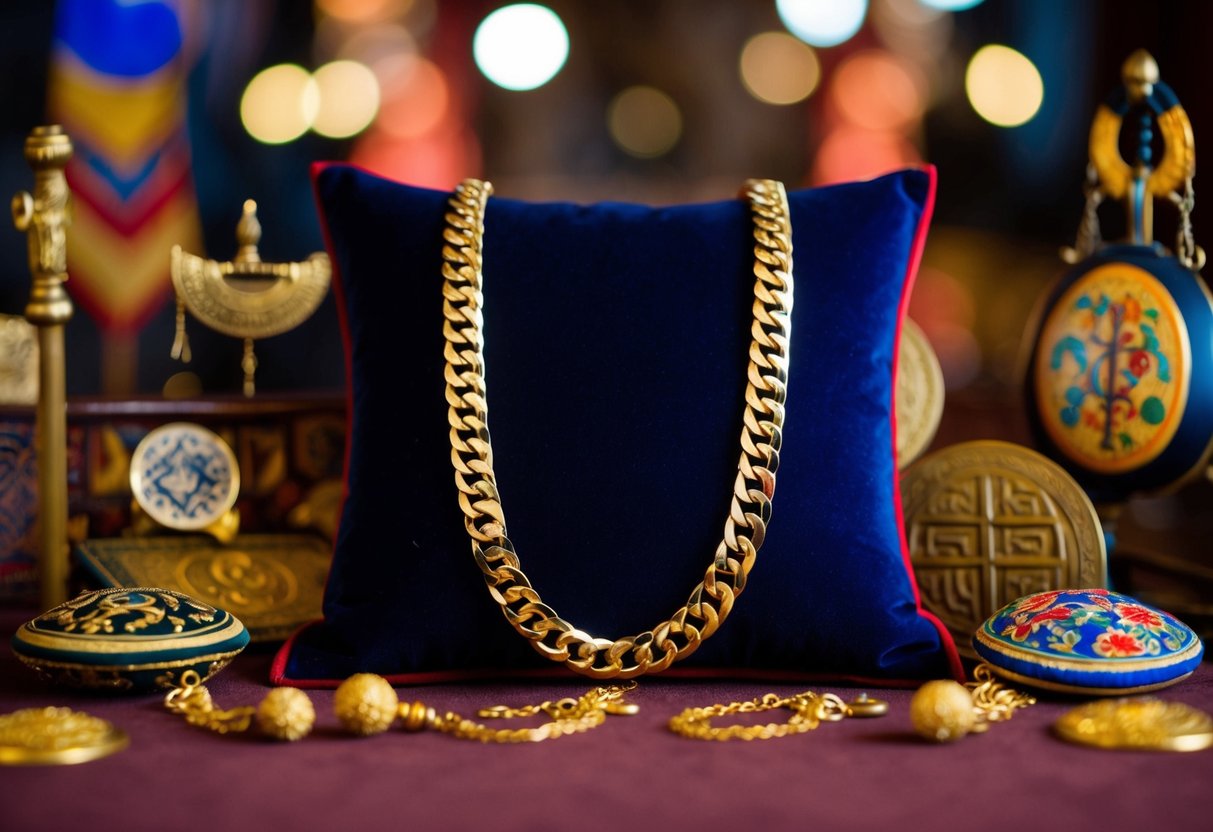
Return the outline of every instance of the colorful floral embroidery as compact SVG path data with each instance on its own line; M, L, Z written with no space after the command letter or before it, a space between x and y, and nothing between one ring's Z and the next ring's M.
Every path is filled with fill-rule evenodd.
M1182 649L1187 638L1183 626L1166 614L1104 589L1087 590L1054 590L1026 596L1009 605L991 621L991 631L1031 648L1094 658L1123 658L1159 654Z
M1121 625L1139 625L1153 633L1158 633L1165 627L1165 623L1161 615L1151 609L1137 604L1123 603L1114 605L1114 610L1120 618Z
M1096 637L1094 648L1096 653L1102 656L1112 658L1137 656L1146 652L1146 646L1135 636L1125 631L1110 628Z

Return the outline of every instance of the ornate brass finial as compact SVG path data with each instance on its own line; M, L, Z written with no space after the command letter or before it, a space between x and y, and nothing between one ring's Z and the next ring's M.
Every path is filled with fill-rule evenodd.
M256 212L257 206L255 200L249 199L244 202L242 215L237 225L236 233L238 248L233 262L239 264L260 263L261 259L258 251L258 246L262 231Z
M176 335L170 355L187 363L192 358L185 327L186 309L211 329L243 340L241 367L244 375L243 392L246 397L253 396L257 361L252 341L289 331L309 317L323 300L329 286L331 267L327 254L315 253L303 262L269 263L261 261L258 248L262 230L256 214L256 201L245 200L236 231L238 249L232 261L224 262L207 259L184 252L178 245L172 249L171 274L177 297Z
M1194 206L1195 144L1191 124L1174 91L1160 79L1159 65L1145 49L1137 49L1122 63L1121 83L1098 109L1091 124L1085 208L1074 248L1063 249L1063 259L1073 264L1094 253L1102 244L1097 209L1105 199L1122 200L1126 209L1129 244L1153 245L1154 199L1170 201L1180 211L1175 256L1186 268L1198 274L1206 257L1193 238L1191 216ZM1124 145L1131 153L1129 160L1122 156L1121 127L1128 127L1131 131ZM1162 156L1156 153L1157 138L1162 139Z
M27 235L29 265L33 280L25 318L38 329L40 394L36 414L36 452L38 460L41 600L44 608L54 607L66 600L66 581L68 568L65 373L63 327L72 316L73 307L63 285L68 278L66 267L66 234L70 221L70 193L64 171L73 154L71 141L58 124L34 128L25 141L24 154L35 175L33 193L22 191L14 196L11 205L15 228Z
M1122 79L1131 102L1136 103L1144 100L1153 94L1154 85L1159 81L1160 74L1158 65L1153 57L1144 49L1137 49L1127 58L1122 66Z

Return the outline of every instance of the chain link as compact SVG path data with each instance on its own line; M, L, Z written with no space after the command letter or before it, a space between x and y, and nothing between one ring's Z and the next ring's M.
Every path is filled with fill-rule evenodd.
M476 563L492 596L510 623L539 653L594 678L626 678L662 670L693 652L725 620L746 583L769 522L784 418L793 291L791 230L784 186L774 180L749 180L743 190L751 208L754 242L754 297L740 459L723 538L709 567L685 604L651 630L613 640L591 636L558 615L530 584L509 538L495 478L487 419L487 396L484 378L482 267L485 206L492 189L490 183L469 179L459 185L450 200L443 237L443 277L446 399L449 405L451 457L459 498Z
M788 697L780 697L773 693L751 700L686 709L669 721L668 726L675 734L691 739L715 741L771 739L800 734L814 730L823 722L839 721L848 715L848 705L835 694L818 695L810 690ZM711 725L712 718L742 714L759 713L786 707L793 712L786 721L761 724L736 724L720 727Z
M248 731L256 711L256 707L246 706L225 710L215 707L208 689L201 684L201 680L196 671L190 670L182 674L180 684L167 693L164 706L170 711L184 716L188 724L222 734Z

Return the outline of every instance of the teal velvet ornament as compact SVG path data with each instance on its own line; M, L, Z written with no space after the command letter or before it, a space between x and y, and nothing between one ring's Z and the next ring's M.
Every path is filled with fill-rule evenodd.
M143 692L173 689L186 671L193 670L204 680L228 664L249 642L249 635L243 624L231 614L175 591L157 588L112 588L87 592L25 623L12 637L12 649L19 659L49 681L69 686L116 692Z

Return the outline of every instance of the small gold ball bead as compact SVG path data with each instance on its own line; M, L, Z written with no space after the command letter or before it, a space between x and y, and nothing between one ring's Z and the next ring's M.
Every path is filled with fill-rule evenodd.
M411 732L419 732L435 721L436 715L434 709L419 701L415 701L410 704L401 704L400 709L404 730Z
M362 736L369 736L385 732L395 719L398 711L398 698L393 688L383 677L368 673L359 673L348 678L337 688L334 699L334 712L346 731Z
M272 690L257 707L255 717L258 730L267 737L281 741L296 741L309 734L315 722L315 711L310 698L302 691L295 688L283 687Z
M910 703L910 717L915 731L926 739L941 743L957 740L974 729L976 719L971 694L964 686L952 680L936 680L925 683L913 696Z

